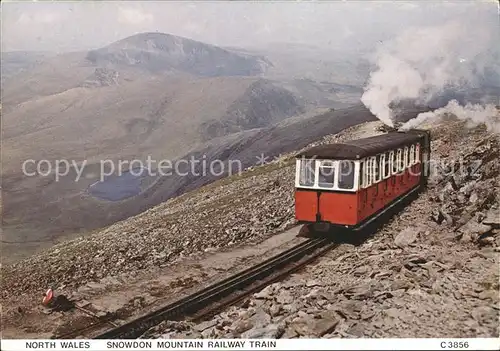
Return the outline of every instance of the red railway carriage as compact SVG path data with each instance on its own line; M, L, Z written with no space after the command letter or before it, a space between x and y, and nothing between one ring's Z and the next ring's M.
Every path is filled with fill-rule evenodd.
M359 229L375 219L398 203L426 185L428 161L430 156L430 136L428 131L420 130L412 130L405 132L392 132L377 136L346 142L314 147L298 155L296 161L295 208L296 218L300 223L313 224L315 230L325 230L332 226L339 226L352 229Z

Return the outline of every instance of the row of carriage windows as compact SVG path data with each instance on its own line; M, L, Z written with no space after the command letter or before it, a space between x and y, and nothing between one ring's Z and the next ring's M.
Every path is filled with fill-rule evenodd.
M408 147L400 148L396 150L380 154L365 159L360 162L360 173L359 182L361 187L367 187L391 176L400 173L419 162L419 143ZM327 160L318 161L313 159L301 160L300 167L299 186L313 187L315 183L316 163L319 162L318 173L318 186L324 188L336 188L347 190L353 189L355 184L355 162L348 160L335 161Z
M360 180L360 186L364 188L388 178L393 175L400 174L412 166L420 162L419 144L409 146L367 158L360 163L360 173L362 176Z

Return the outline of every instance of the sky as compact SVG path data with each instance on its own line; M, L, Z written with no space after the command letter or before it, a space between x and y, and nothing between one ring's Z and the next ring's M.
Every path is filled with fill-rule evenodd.
M30 1L16 2L2 1L2 51L28 50L61 52L84 50L101 47L120 39L141 32L164 32L222 46L263 47L277 42L306 44L334 50L364 50L373 47L376 43L390 38L408 27L434 25L453 19L500 32L497 5L495 0L473 1L462 0L448 1L340 1L293 1L283 2L205 1L184 2L162 1L66 2Z

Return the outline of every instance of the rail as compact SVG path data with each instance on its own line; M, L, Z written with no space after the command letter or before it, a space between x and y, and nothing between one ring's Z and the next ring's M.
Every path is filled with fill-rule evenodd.
M150 328L166 320L174 320L187 317L192 320L200 320L240 300L246 296L289 274L310 262L333 248L336 244L327 238L314 238L305 241L277 255L221 281L207 287L195 293L157 310L98 335L94 339L128 339L137 338Z

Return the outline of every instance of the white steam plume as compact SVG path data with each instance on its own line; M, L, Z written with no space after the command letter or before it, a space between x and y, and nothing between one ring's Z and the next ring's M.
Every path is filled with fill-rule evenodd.
M412 100L420 104L425 104L448 88L471 88L478 87L480 77L491 58L490 48L497 46L492 39L492 31L484 27L455 22L450 22L440 26L410 29L391 41L383 43L375 53L374 58L377 69L371 74L363 95L361 99L365 106L384 123L393 126L394 118L391 103L406 100Z
M454 115L459 119L468 121L471 126L475 126L483 123L486 125L487 129L496 133L500 133L500 110L497 110L496 106L492 104L482 106L478 104L471 104L469 103L462 107L456 100L451 100L445 107L429 112L421 113L415 118L410 120L401 126L400 130L406 130L417 127L421 124L430 119L438 119L447 113Z

